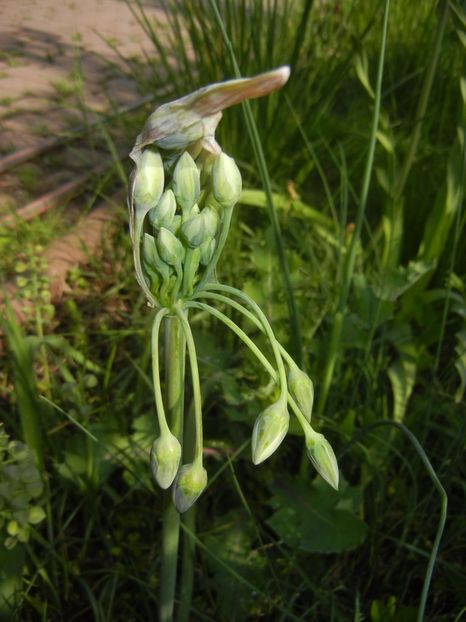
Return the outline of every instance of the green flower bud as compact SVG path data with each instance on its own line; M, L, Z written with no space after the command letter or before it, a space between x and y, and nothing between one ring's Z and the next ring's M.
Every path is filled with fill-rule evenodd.
M168 227L167 228L175 235L179 232L181 225L182 221L182 217L179 215L175 215L172 221Z
M217 212L215 208L210 205L208 205L202 210L201 215L204 221L205 229L205 236L207 237L214 238L216 234L218 226L219 221L219 217Z
M173 192L169 189L164 192L156 206L148 211L148 217L151 224L155 229L159 229L161 226L168 228L173 220L176 210L176 201Z
M188 510L196 501L203 491L207 484L207 473L205 469L201 464L195 463L191 463L180 468L173 491L173 501L178 512L182 513Z
M174 266L182 262L185 254L185 249L179 240L167 229L162 227L159 232L157 240L157 248L162 259L168 264Z
M286 435L289 425L289 415L285 401L279 399L264 410L257 418L254 426L252 438L252 459L254 464L258 465L272 455L281 443Z
M315 468L325 481L331 485L336 490L338 490L339 476L338 464L333 450L330 444L322 434L313 431L306 434L306 446L308 456Z
M155 238L149 234L145 233L143 238L142 253L143 259L146 267L153 271L155 270L159 273L163 280L167 280L170 275L170 267L158 256Z
M133 194L136 210L145 212L150 208L156 206L162 194L164 185L164 171L162 159L158 151L153 148L148 147L143 151L137 170L133 188Z
M242 186L241 174L233 158L228 156L222 152L216 160L212 168L212 175L213 193L216 200L222 208L231 208L236 204L241 194Z
M173 174L173 191L177 201L184 212L189 212L197 201L200 193L200 175L196 165L190 154L185 151L178 161Z
M181 236L190 248L195 248L201 245L205 238L205 221L201 214L193 216L184 222L181 226Z
M314 396L314 389L312 381L309 376L295 365L290 368L287 381L289 391L305 418L310 422L311 420Z
M200 247L200 261L201 265L206 266L208 265L214 253L216 245L216 241L211 238L206 238Z
M213 164L216 158L214 154L204 149L203 148L199 155L196 159L196 163L200 172L201 183L201 187L207 185L208 181L210 180L212 169Z
M162 489L168 489L174 480L177 473L181 457L181 446L177 438L170 432L161 435L161 436L154 441L150 454L150 464L152 474L155 480Z

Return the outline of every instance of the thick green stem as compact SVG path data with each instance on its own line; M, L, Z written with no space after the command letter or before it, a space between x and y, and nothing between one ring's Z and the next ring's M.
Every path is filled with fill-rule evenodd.
M186 343L180 320L175 317L169 317L166 323L166 346L165 350L166 360L166 397L165 401L168 421L171 431L182 444L183 426L185 356ZM165 491L164 496L164 503L162 533L162 559L159 622L172 622L173 618L176 581L180 523L180 516L173 504L170 491Z
M196 529L195 521L196 511L196 506L194 505L182 516L182 526L186 528L183 534L183 546L182 569L180 592L180 599L177 617L177 622L189 622L193 589L194 577L194 565L195 543L194 537Z
M181 525L183 529L183 542L181 566L180 588L179 593L179 604L177 614L177 622L189 622L190 618L194 578L194 567L195 541L193 536L196 531L196 506L194 505L186 512L181 516ZM195 451L196 437L196 424L194 414L194 405L192 402L188 415L185 419L184 441L183 448L183 465L192 462Z

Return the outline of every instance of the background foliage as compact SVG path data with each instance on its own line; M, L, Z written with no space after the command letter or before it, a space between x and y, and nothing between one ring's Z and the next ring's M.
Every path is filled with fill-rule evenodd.
M217 137L225 151L236 158L243 172L245 189L219 270L222 281L244 288L265 310L281 340L290 344L315 382L317 405L314 417L326 428L339 456L343 482L338 495L315 478L301 454L301 439L289 437L277 454L259 468L252 467L248 447L251 425L271 390L266 377L235 338L201 314L192 318L202 367L209 488L198 502L195 586L192 620L414 620L440 514L440 499L418 450L401 430L378 422L402 423L418 437L449 497L449 515L432 581L426 620L461 620L466 600L464 501L466 321L464 195L466 99L465 65L466 17L459 2L392 2L376 146L361 234L353 242L371 133L384 3L251 0L222 0L217 4L242 74L249 75L283 64L291 64L291 80L281 92L251 104L273 191L275 213L267 210L267 188L240 108L225 112ZM20 329L10 315L4 325L7 343L2 377L4 426L11 438L26 442L42 475L44 491L18 486L17 494L29 538L15 537L10 508L0 505L2 539L15 548L1 551L3 576L16 592L10 616L22 620L155 620L158 582L160 495L149 480L148 449L156 433L149 370L150 316L134 281L127 227L123 226L90 272L73 274L73 295L50 314L37 286L30 291L41 318ZM128 64L146 92L167 89L166 100L235 74L230 55L211 2L165 2L169 28L148 21L141 2L129 4L154 46L150 78L129 58ZM24 445L4 441L1 452L0 504L10 469L32 469ZM33 262L34 244L43 243L43 225L33 222L18 238L2 241L10 251L27 239L28 279L40 280L40 266ZM277 253L276 216L296 305L300 336L298 352L282 264ZM355 244L355 263L347 299L341 300L351 243ZM120 124L129 148L147 113L130 123ZM121 187L129 162L124 161L113 177ZM246 324L242 327L259 343L262 338Z

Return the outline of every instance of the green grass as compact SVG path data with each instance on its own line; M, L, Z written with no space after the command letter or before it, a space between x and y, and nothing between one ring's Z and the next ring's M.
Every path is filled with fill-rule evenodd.
M465 297L464 194L466 98L464 82L465 19L458 2L413 4L405 0L391 3L382 82L376 83L381 53L383 5L345 0L339 4L221 0L217 4L228 37L223 36L211 4L166 2L168 27L149 21L139 4L130 4L155 46L147 61L154 75L141 88L166 85L174 96L234 75L229 40L243 76L289 62L293 72L283 92L251 103L270 182L258 162L241 109L225 111L217 140L240 163L246 186L218 271L223 283L240 286L262 306L282 342L291 341L290 298L282 279L286 262L300 328L303 365L314 381L321 416L314 412L314 424L323 423L338 454L343 482L339 496L328 493L301 460L302 438L290 437L275 456L256 469L250 462L250 426L271 392L267 375L225 330L201 313L192 316L202 379L209 488L197 504L192 619L221 621L288 620L399 622L418 619L424 580L432 576L424 620L460 620L466 596L464 505ZM34 322L6 353L0 383L5 426L11 437L27 441L23 414L35 412L17 389L31 391L40 411L41 444L48 481L47 520L35 529L27 546L17 615L22 620L153 620L157 609L161 532L161 496L149 480L148 450L156 432L150 373L150 317L135 283L127 231L124 222L101 259L72 278L74 293L56 307L53 322L43 324L43 339ZM21 228L18 240L3 240L4 266L14 273L13 255L29 240L46 240L50 229ZM448 519L436 558L431 558L443 512L436 475L448 495ZM142 114L133 123L121 118L115 128L130 146L144 119ZM224 309L260 347L266 343L262 336L233 310ZM37 352L35 359L17 358L21 342ZM285 255L276 254L277 239ZM374 145L372 167L368 154Z

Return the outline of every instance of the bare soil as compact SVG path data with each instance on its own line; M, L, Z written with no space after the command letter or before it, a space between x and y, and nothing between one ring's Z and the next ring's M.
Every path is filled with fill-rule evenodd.
M35 145L40 139L82 122L81 109L101 110L109 107L109 100L118 105L129 104L138 98L137 84L122 72L126 67L121 57L143 58L144 51L149 55L153 53L150 42L124 0L1 0L0 13L0 157L23 147ZM163 13L156 2L144 2L144 11L157 27L164 21Z

